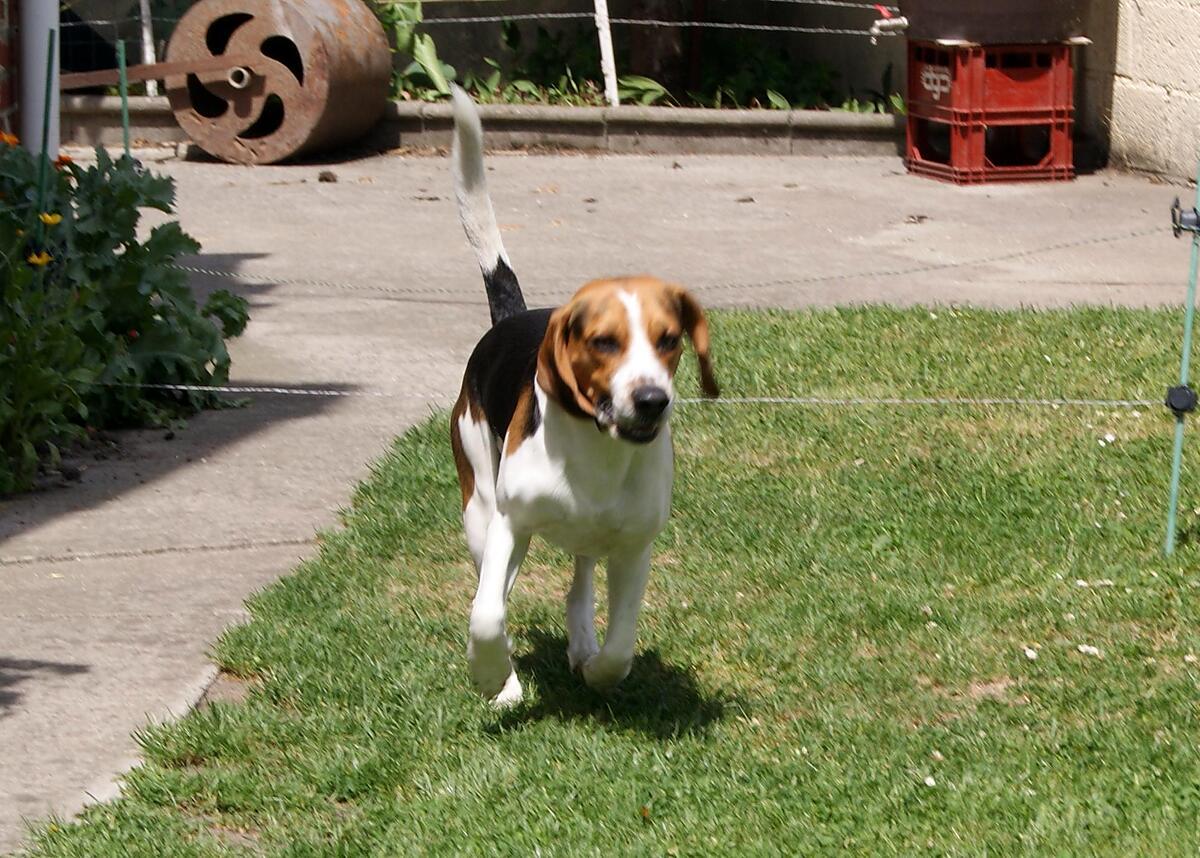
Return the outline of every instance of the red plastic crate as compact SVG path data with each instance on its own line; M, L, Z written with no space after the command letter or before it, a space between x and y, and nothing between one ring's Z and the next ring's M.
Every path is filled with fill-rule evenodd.
M1073 75L1070 45L945 46L934 43L910 43L907 164L910 171L964 184L998 181L1066 180L1073 178Z
M943 46L935 43L911 42L909 46L908 85L909 108L927 117L951 121L1012 120L1043 119L1048 112L1056 118L1069 118L1073 113L1073 74L1070 45L987 45Z
M909 115L907 168L912 172L963 184L1011 181L1064 181L1074 178L1072 132L1071 122L1026 123L991 126L981 123L947 123Z

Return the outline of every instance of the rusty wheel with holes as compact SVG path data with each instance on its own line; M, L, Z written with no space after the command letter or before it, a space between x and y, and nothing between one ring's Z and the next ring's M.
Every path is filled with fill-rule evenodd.
M228 58L229 65L221 70L166 77L170 105L180 125L202 149L221 159L242 164L266 164L330 148L357 139L375 124L387 103L392 57L380 23L361 0L200 0L180 19L168 45L167 63Z

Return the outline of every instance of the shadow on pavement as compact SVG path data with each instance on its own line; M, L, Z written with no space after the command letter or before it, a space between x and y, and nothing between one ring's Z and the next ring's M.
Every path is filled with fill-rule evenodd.
M0 497L0 542L64 515L104 504L132 489L157 480L175 470L214 455L218 451L277 423L307 418L331 409L339 399L330 397L254 395L241 407L200 412L179 429L162 428L119 431L108 433L115 443L66 452L64 462L78 480L18 495ZM254 322L253 304L276 287L269 285L244 286L232 279L192 276L191 281L200 303L216 288L227 288L251 301L251 327ZM255 257L215 254L190 257L185 264L193 267L235 271L242 262ZM354 387L314 382L310 385L280 385L276 379L250 380L239 378L237 386L314 387L353 391Z
M0 655L0 718L5 717L19 702L23 694L20 687L31 682L36 682L39 676L66 676L89 672L91 667L81 664L6 657Z
M270 273L245 273L240 276L227 276L216 273L202 273L208 271L237 273L242 262L268 258L268 254L256 255L204 254L181 261L183 266L202 270L190 273L190 282L201 303L214 291L224 288L250 301L252 321L255 307L269 306L277 300L321 299L330 297L422 305L477 307L487 307L483 290L474 279L469 280L471 289L461 297L430 290L419 285L359 282L336 283L299 274L277 275L278 281L273 281ZM264 300L269 293L272 301Z

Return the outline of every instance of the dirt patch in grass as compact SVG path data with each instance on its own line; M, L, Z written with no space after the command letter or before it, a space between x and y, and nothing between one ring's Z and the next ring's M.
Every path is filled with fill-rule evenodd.
M197 704L198 709L205 708L217 702L233 704L242 703L248 699L256 684L256 680L240 677L222 669L204 692Z

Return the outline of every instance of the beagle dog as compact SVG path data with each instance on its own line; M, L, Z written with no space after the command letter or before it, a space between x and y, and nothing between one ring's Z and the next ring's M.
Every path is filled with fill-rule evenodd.
M471 355L450 425L452 447L462 493L464 533L479 576L470 616L468 654L471 678L479 692L499 708L519 701L523 689L512 667L505 605L532 536L538 534L574 555L574 579L565 601L569 663L594 690L609 690L628 675L634 654L637 620L648 576L652 544L668 519L673 481L673 450L668 422L675 400L673 380L686 334L698 355L703 393L714 398L718 393L709 355L709 332L702 308L686 290L646 275L594 281L582 287L567 304L556 309L528 310L500 237L485 180L481 121L473 101L457 87L453 94L455 129L452 156L460 218L482 269L493 324ZM592 572L599 558L607 559L608 624L603 646L597 646Z

